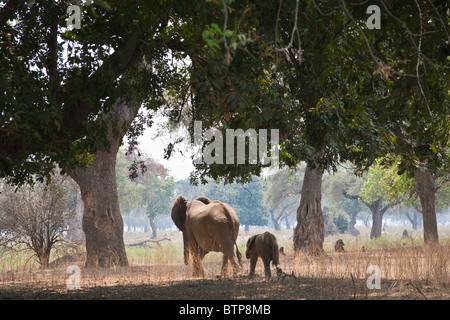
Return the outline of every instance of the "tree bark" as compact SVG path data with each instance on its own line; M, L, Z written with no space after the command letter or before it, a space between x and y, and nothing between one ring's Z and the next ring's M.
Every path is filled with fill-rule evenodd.
M409 212L406 212L406 216L408 220L409 220L412 225L413 230L417 230L418 224L418 215L415 211L412 217L409 214Z
M319 254L323 252L324 232L324 223L321 205L321 197L322 175L323 174L308 166L307 166L305 171L301 194L300 204L297 210L297 224L294 230L294 249L296 252L303 251L314 254Z
M286 229L290 229L290 223L288 217L289 217L287 214L287 217L286 215L284 219L285 223Z
M76 181L80 188L84 207L84 212L82 225L86 240L86 250L87 256L86 267L98 267L127 266L128 264L123 237L123 221L120 211L115 172L116 158L125 130L132 122L139 108L139 104L135 103L129 106L120 100L113 107L110 113L105 116L109 123L107 136L110 143L110 151L95 151L93 163L89 167L76 169L69 171L70 176ZM112 123L116 123L115 128Z
M371 204L364 202L368 207L370 210L372 214L372 226L370 235L370 239L377 238L381 237L382 231L383 214L392 206L388 204L382 208L383 201L382 197Z
M274 212L275 212L275 208L274 210L270 210L270 215L273 225L274 229L277 230L281 230L278 219L276 218Z
M360 234L359 230L357 230L355 226L357 221L356 222L357 216L357 215L359 212L359 210L353 210L351 213L349 222L348 227L348 229L351 235L356 236L357 236Z
M372 226L370 234L370 239L377 238L381 237L382 229L382 222L383 214L379 209L379 207L373 211L372 212ZM379 201L378 199L377 202Z
M435 203L436 195L436 189L434 185L434 179L430 172L424 171L417 169L414 173L414 178L417 184L417 189L419 196L422 209L423 223L424 236L424 240L425 244L439 244Z
M149 216L150 225L152 232L151 240L152 239L156 239L157 237L157 228L155 223L154 220L155 217L152 215Z

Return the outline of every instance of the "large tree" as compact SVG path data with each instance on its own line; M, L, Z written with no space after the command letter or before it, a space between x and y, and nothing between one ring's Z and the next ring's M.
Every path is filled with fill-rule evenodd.
M334 169L339 161L349 160L355 163L359 171L366 168L380 155L393 148L404 157L404 167L410 172L434 172L439 168L448 168L446 149L449 135L447 63L449 31L442 14L448 10L447 1L401 3L380 1L383 22L381 30L366 30L367 6L342 0L337 5L332 1L235 2L215 1L188 3L181 1L109 1L82 8L84 13L81 30L64 31L66 2L37 2L30 6L11 0L0 11L0 38L1 69L7 71L0 83L2 98L2 124L0 132L0 174L20 182L37 173L46 175L56 162L70 170L90 163L89 159L78 155L109 150L107 113L120 101L146 102L148 107L157 108L165 102L164 96L169 96L171 118L175 121L187 116L192 134L195 120L202 120L204 128L279 129L282 161L292 166L303 160L307 163L303 187L310 193L299 204L295 248L322 249L319 181L325 169ZM227 181L249 180L252 174L260 174L263 165L209 165L197 164L197 176L225 177ZM178 65L166 60L168 52L177 61L190 57L191 65L180 72ZM58 44L58 33L67 44L69 57L63 58L63 45ZM433 200L432 195L423 191L420 199ZM432 217L433 207L424 202L424 208ZM428 179L418 179L429 191ZM173 149L172 143L167 150L168 156ZM311 233L310 242L304 229ZM162 90L170 83L171 90Z
M123 219L120 211L116 180L116 156L126 130L134 118L140 105L124 106L122 102L118 102L108 114L108 140L110 144L108 151L96 151L93 155L91 162L85 167L79 167L69 170L69 174L79 185L84 206L82 225L86 240L86 250L87 256L86 267L107 267L117 265L128 266L123 237ZM114 134L114 122L119 124L118 133Z
M118 202L114 170L116 153L123 137L127 132L133 142L148 121L143 115L136 117L140 105L153 110L159 108L165 101L163 88L177 87L183 81L173 61L174 50L181 50L182 36L177 26L198 13L198 21L208 15L209 2L189 7L182 1L109 1L87 2L81 6L82 16L79 29L67 27L69 1L30 2L9 0L1 2L0 15L0 68L3 75L0 80L0 177L6 177L9 181L19 185L36 177L40 181L48 178L57 164L74 178L80 186L85 208L83 227L86 234L87 266L127 265L123 241L123 225ZM189 49L189 40L183 43Z
M298 222L294 237L296 249L322 249L322 224L320 183L324 169L334 169L337 163L348 160L354 163L358 173L369 168L376 158L390 151L400 154L403 159L400 172L407 169L410 174L428 171L432 173L442 167L448 168L446 150L449 138L448 72L448 30L444 14L449 9L446 1L426 2L410 2L406 5L399 1L388 2L380 1L382 26L380 30L369 30L366 24L368 3L323 1L285 1L278 3L222 3L224 15L223 23L212 24L203 34L210 53L193 65L192 88L196 98L206 97L193 103L193 118L220 129L233 128L276 128L280 129L281 159L291 166L303 160L307 162L301 202L298 211ZM238 175L243 180L251 173L259 173L261 166L205 165L197 167L199 173L213 177L224 176L231 180ZM435 216L433 206L423 202L429 217ZM419 179L425 190L433 191L427 179ZM421 198L433 199L429 192L422 192ZM243 69L247 77L240 74Z

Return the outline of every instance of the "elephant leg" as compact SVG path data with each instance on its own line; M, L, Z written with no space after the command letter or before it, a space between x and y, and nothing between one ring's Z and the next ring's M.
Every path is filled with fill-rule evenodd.
M237 263L235 259L234 250L233 252L234 246L234 244L230 241L224 249L223 251L224 255L224 260L225 258L225 257L230 261L233 268L233 275L236 275L241 269ZM224 262L225 264L225 259Z
M250 262L250 272L248 276L250 278L254 276L255 274L256 262L257 264L258 256L256 255L251 255Z
M233 269L233 275L235 276L241 271L241 267L237 264L234 258L234 257L233 255L231 259L230 259Z
M193 257L193 276L196 277L204 277L204 270L202 264L202 259L200 255L198 254L194 254Z
M271 276L270 263L270 259L263 259L265 275L266 278L270 278Z
M224 253L223 255L223 259L221 271L221 275L225 277L227 273L228 265L228 258Z
M192 252L193 260L193 276L196 277L204 277L204 271L202 263L202 261L204 257L208 252L197 246L198 247L193 248Z

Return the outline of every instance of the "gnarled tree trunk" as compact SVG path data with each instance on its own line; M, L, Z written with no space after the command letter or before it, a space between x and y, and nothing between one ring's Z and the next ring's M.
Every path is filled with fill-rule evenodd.
M319 254L323 252L324 232L324 224L323 215L321 207L321 197L322 173L315 170L307 166L305 171L301 194L300 204L297 210L297 224L294 230L294 251L305 251L314 254Z
M382 231L382 229L383 215L385 211L381 211L382 200L380 199L376 201L369 207L372 212L372 226L370 234L370 239L377 238L381 237Z
M439 242L438 235L438 231L436 213L435 205L436 193L436 189L434 185L434 179L430 172L425 171L425 172L419 169L414 172L414 178L417 184L417 189L419 196L422 209L423 220L424 238L424 242L427 244L436 244Z
M418 226L418 216L417 212L414 212L412 218L409 213L410 212L406 212L406 216L407 218L410 222L412 226L413 230L417 230Z
M84 213L82 223L83 230L85 234L87 258L85 267L109 267L117 265L122 266L128 266L123 237L123 222L119 206L115 172L116 156L125 132L124 128L128 127L134 119L139 108L139 104L128 105L120 101L115 104L110 113L106 115L109 125L107 136L110 143L110 151L97 151L94 155L94 159L91 166L84 168L77 168L69 172L70 176L76 181L80 188L84 207ZM115 123L113 131L113 123Z
M348 225L348 230L351 235L356 236L360 235L359 229L358 231L355 226L357 221L356 222L357 215L359 212L359 210L352 210L351 212L350 219Z

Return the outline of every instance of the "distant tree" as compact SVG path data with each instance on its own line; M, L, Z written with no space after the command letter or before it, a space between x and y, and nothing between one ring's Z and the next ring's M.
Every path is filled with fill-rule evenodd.
M235 209L240 220L241 225L245 225L245 231L248 231L250 226L265 226L268 222L268 208L264 204L263 198L264 196L263 192L265 184L261 178L253 177L252 181L243 185L237 184L233 185L236 191L236 196L234 199Z
M360 191L366 179L366 175L362 177L357 176L351 172L339 168L337 172L324 175L322 193L323 191L323 196L333 203L337 203L337 207L347 213L349 217L347 230L353 235L359 235L359 232L355 226L357 220L358 214L365 209L365 205L358 200Z
M121 213L125 216L129 215L132 211L136 209L137 205L142 202L143 195L145 191L145 185L137 183L131 178L131 174L130 167L132 160L127 158L124 149L120 149L117 154L116 171L116 181L117 185L120 209Z
M157 228L155 222L155 217L162 215L169 215L171 211L174 188L174 178L168 176L166 171L162 165L154 163L143 178L143 182L145 189L143 202L147 216L149 219L152 232L152 238L157 238ZM154 171L157 168L161 170Z
M348 229L349 216L345 213L343 209L339 208L339 205L332 205L330 206L324 206L322 211L323 211L324 218L325 232L325 236L332 234L345 233Z
M12 246L15 248L25 247L33 250L39 264L44 268L48 267L50 258L51 251L55 244L62 240L62 235L67 229L69 219L71 219L75 212L74 201L75 192L74 183L69 181L68 176L54 176L49 184L39 183L32 185L25 185L17 191L14 186L9 185L3 182L0 185L0 209L0 245L5 246Z
M285 219L296 210L296 206L298 206L298 198L301 193L301 189L305 167L304 165L298 165L293 171L287 167L282 168L272 175L267 178L267 186L264 191L264 200L267 206L269 207L270 215L273 225L276 230L280 230L280 225L282 220Z
M157 228L155 222L155 218L159 215L170 214L174 193L174 179L168 175L168 173L164 166L156 162L150 157L141 153L136 149L131 151L122 149L118 152L116 170L119 199L121 210L124 214L130 214L132 211L143 208L149 220L152 231L152 238L157 238ZM138 170L131 167L138 164L142 167Z

